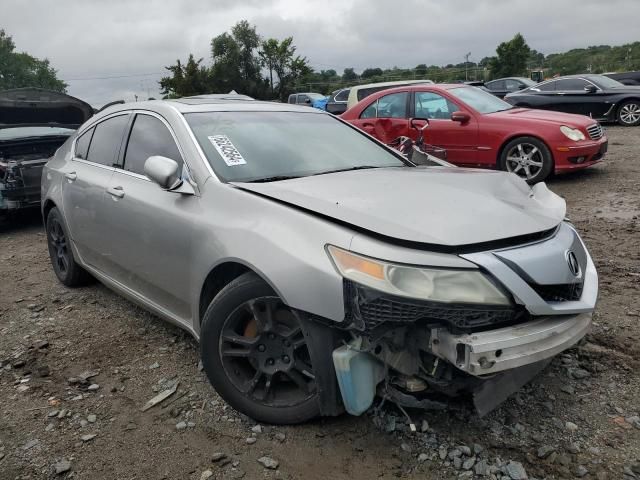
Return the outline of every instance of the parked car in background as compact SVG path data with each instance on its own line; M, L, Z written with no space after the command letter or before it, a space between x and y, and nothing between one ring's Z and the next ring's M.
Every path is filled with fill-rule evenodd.
M0 214L40 205L40 180L43 166L54 153L80 125L93 115L93 108L88 104L74 97L58 92L32 88L22 88L0 92Z
M291 104L303 105L312 106L313 102L317 100L323 99L326 97L320 93L312 92L308 92L304 93L300 93L290 94L288 98L288 103Z
M447 161L457 165L500 169L515 173L531 183L542 181L550 174L571 171L591 166L601 160L607 150L607 138L598 122L584 116L513 107L504 101L481 89L459 84L407 85L371 95L340 117L387 144L402 135L416 139L418 132L411 125L410 119L428 119L430 125L426 133L428 143L447 150Z
M326 107L328 100L329 96L323 96L314 100L313 99L311 106L318 109L325 111L326 111Z
M326 111L335 115L339 115L345 112L347 108L347 103L350 90L348 87L343 89L335 90L329 95L328 100L326 106Z
M625 85L638 86L640 85L640 71L631 71L633 72L612 73L608 73L604 74L604 75L617 81Z
M487 90L499 98L504 98L507 94L525 89L535 85L537 83L525 77L509 77L493 80L485 83L484 85Z
M43 173L43 212L52 267L59 280L69 287L81 285L90 274L138 304L187 330L199 340L203 368L219 395L235 409L261 422L276 424L299 423L320 415L363 414L377 396L409 408L445 408L444 397L473 394L478 411L484 415L543 369L553 356L576 344L588 332L598 293L597 273L590 256L574 227L565 221L565 201L541 184L531 188L513 174L442 167L416 167L396 152L326 112L287 104L199 99L178 99L115 105L96 115L59 149Z
M350 90L347 101L347 109L351 108L368 96L382 90L408 85L419 84L433 84L433 81L429 80L406 80L402 81L381 82L361 85L353 86Z
M627 86L615 80L603 75L572 75L551 79L521 91L508 94L504 100L515 106L535 108L585 115L589 116L600 121L617 122L624 126L635 126L640 125L640 86Z

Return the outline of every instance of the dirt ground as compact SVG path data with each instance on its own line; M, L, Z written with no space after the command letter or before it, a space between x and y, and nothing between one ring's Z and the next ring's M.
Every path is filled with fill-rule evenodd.
M423 479L491 478L501 480L579 478L621 480L640 479L640 202L640 128L609 127L610 151L605 163L586 171L550 180L549 187L567 199L569 215L591 250L601 278L600 298L592 332L581 345L560 356L536 379L486 418L479 419L469 406L443 413L410 411L419 432L411 433L401 412L387 406L374 416L330 418L295 427L259 426L226 406L209 385L199 367L197 344L186 334L147 313L98 284L72 291L57 283L49 263L44 234L37 214L0 225L0 479L76 478L81 479L195 479L217 478L348 479L353 480L402 478ZM141 407L174 379L180 382L176 393L165 402L142 413ZM277 468L266 468L257 460L266 456L278 462Z

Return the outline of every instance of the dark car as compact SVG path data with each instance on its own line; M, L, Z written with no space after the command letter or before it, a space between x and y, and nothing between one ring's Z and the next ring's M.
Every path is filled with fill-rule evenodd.
M489 92L500 98L504 98L507 94L520 91L533 86L537 83L525 77L510 77L493 80L485 83L484 86Z
M88 104L74 97L61 93L47 90L30 88L0 91L0 215L20 209L40 206L40 191L42 168L47 161L78 127L93 115L93 108Z
M636 86L640 86L640 71L631 71L633 72L612 73L608 73L604 75L615 80L625 85Z
M601 121L617 122L624 126L633 126L640 125L640 86L627 86L615 80L603 75L572 75L552 79L514 93L505 96L505 100L515 106L537 108L586 115Z
M329 96L326 106L326 111L335 115L339 115L345 112L347 108L348 96L349 96L350 88L346 88L333 91Z

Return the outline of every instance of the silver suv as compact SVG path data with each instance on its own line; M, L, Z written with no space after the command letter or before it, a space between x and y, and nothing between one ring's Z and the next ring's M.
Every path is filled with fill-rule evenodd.
M42 208L53 269L63 285L78 286L93 277L138 304L186 330L200 341L203 366L216 391L234 408L258 420L273 423L297 423L319 415L362 414L378 396L409 407L444 408L442 398L471 392L480 413L485 413L536 374L555 355L579 341L587 333L598 292L597 275L592 261L576 230L565 220L565 202L540 183L532 188L514 174L448 167L417 167L367 135L325 112L293 105L209 98L118 104L92 117L60 148L42 172Z

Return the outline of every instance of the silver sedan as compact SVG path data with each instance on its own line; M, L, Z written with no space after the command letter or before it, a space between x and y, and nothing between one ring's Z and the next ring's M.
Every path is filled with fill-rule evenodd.
M56 153L42 172L42 207L52 265L60 282L71 287L96 279L164 319L182 327L200 341L203 366L213 386L232 407L262 422L295 424L320 415L363 414L378 396L409 407L444 408L442 398L470 391L482 415L535 375L553 356L576 343L587 332L598 293L597 273L582 240L565 218L565 202L541 184L531 188L514 174L439 166L418 167L380 143L329 114L314 109L226 97L154 101L113 106L89 119Z

